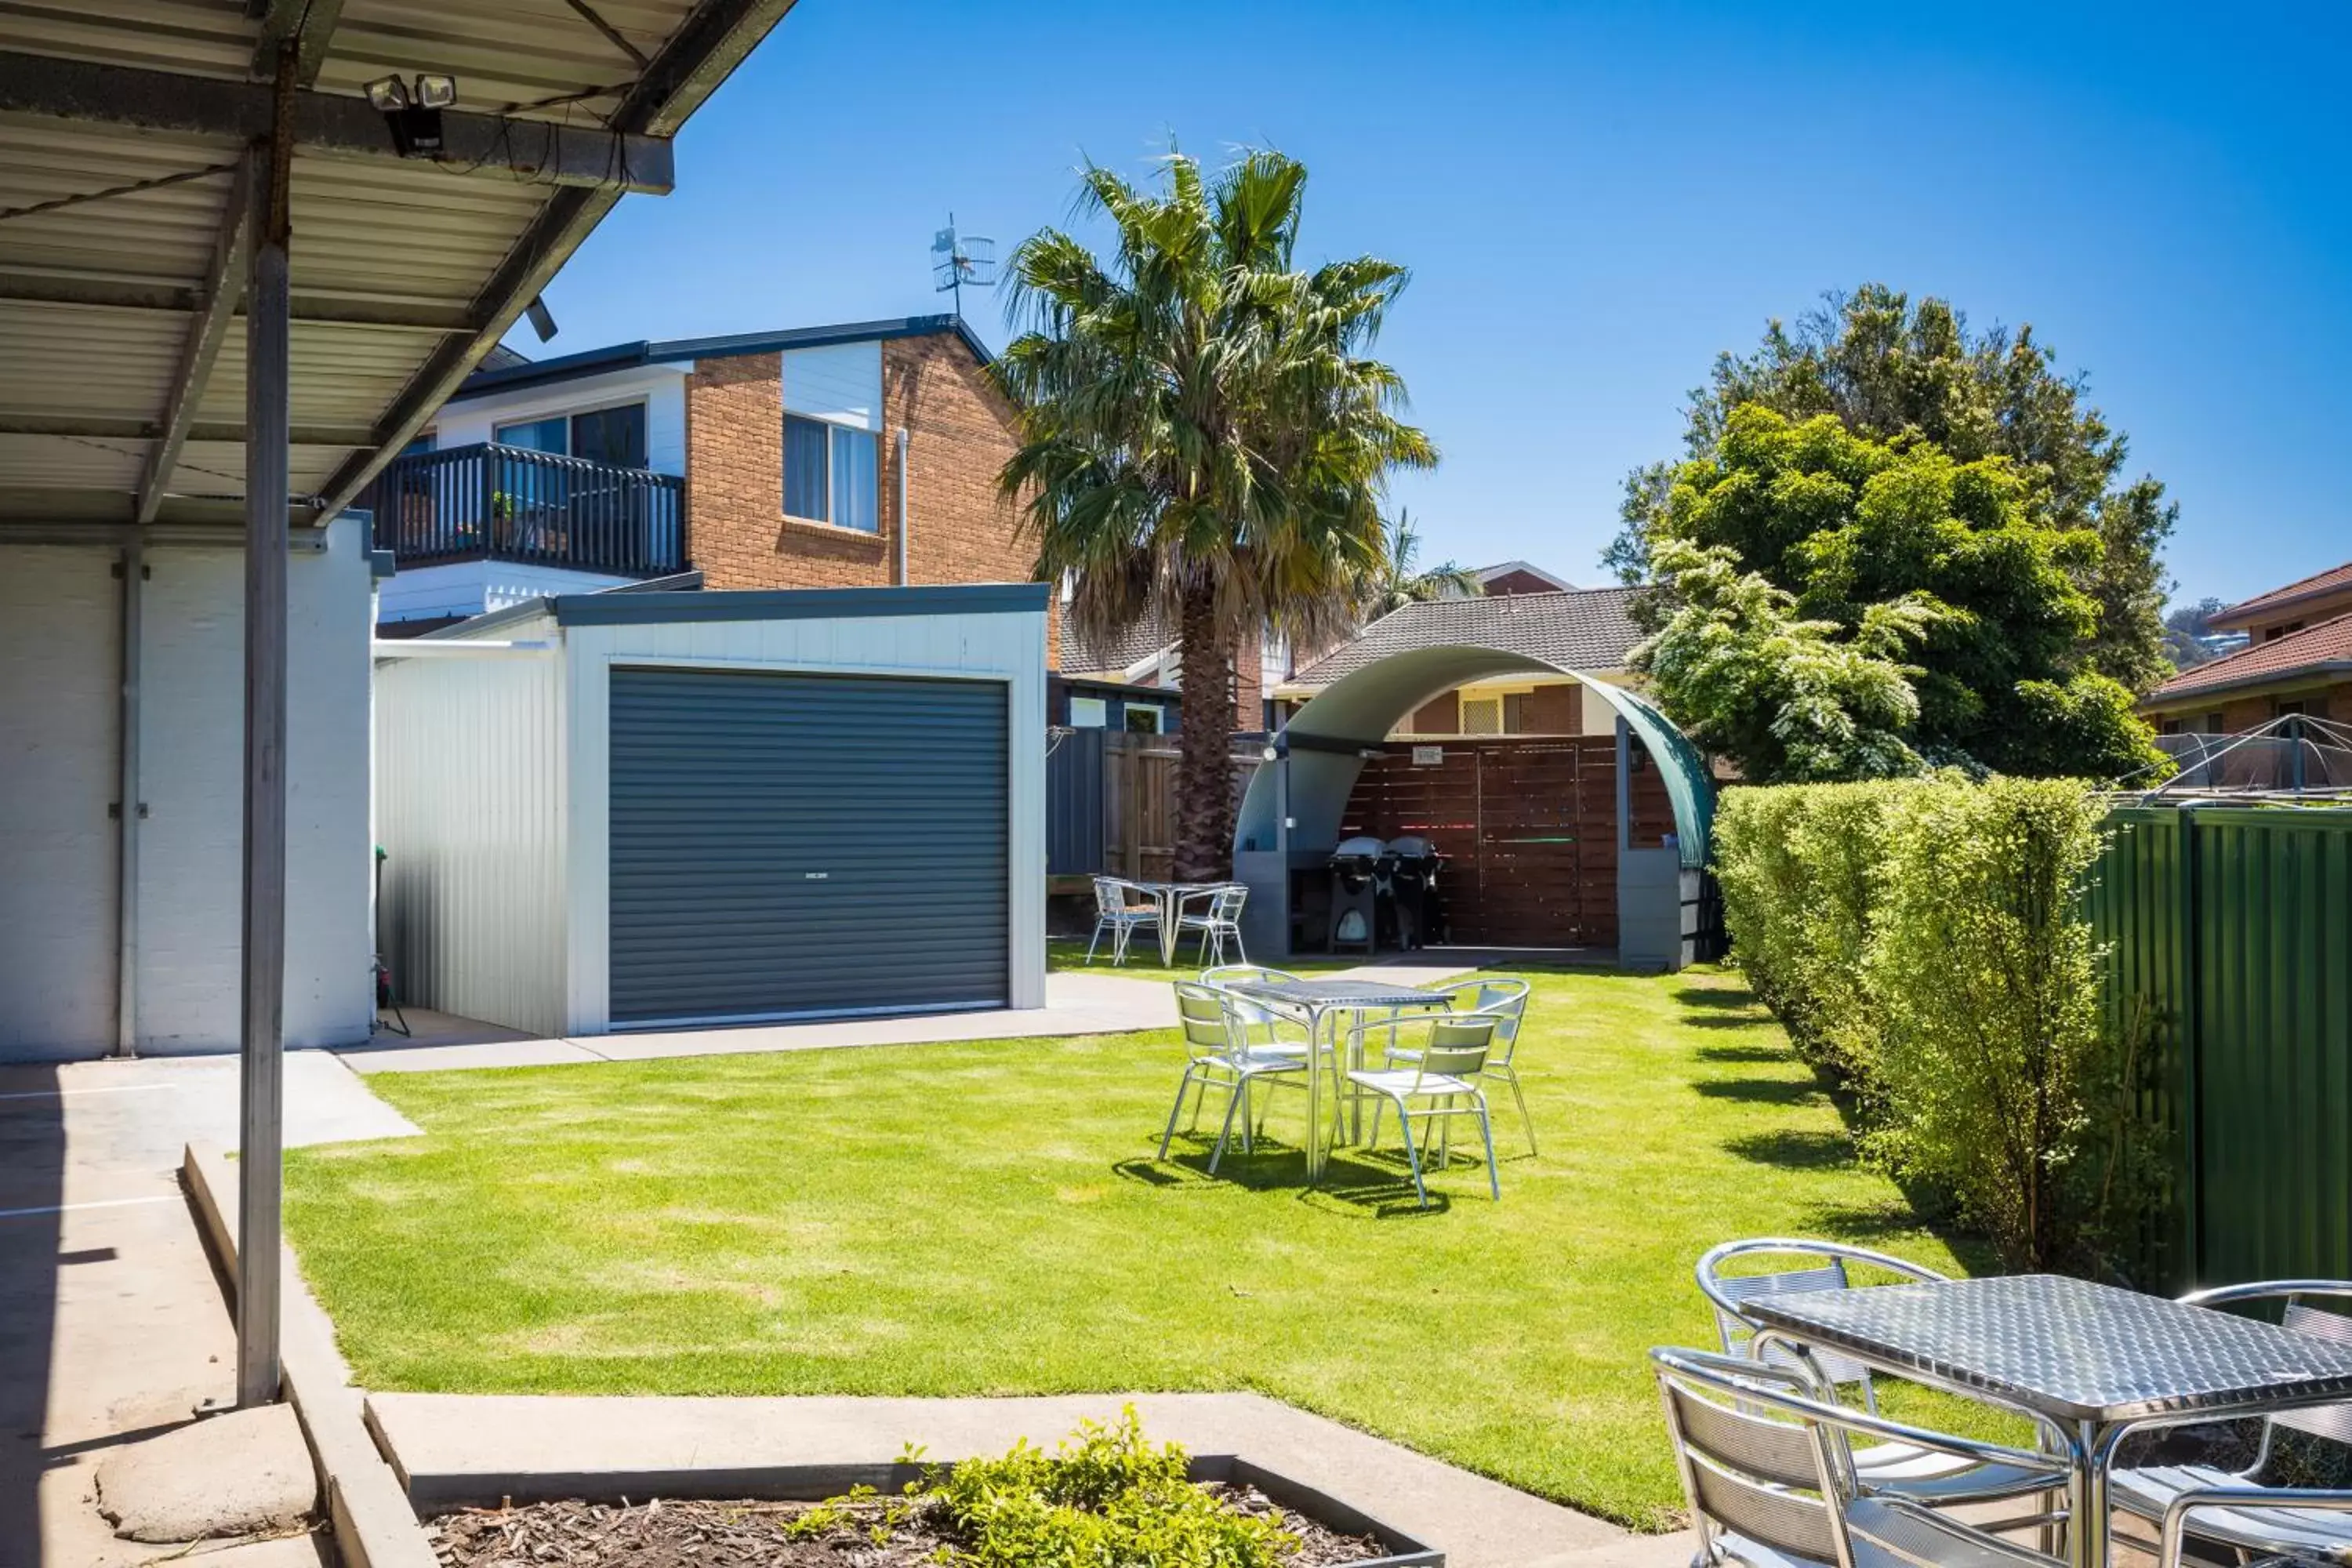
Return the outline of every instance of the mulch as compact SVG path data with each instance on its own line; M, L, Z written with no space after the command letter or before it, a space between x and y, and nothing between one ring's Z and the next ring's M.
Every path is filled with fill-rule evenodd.
M613 1504L567 1500L495 1510L467 1510L435 1518L426 1527L443 1568L908 1568L933 1563L939 1548L959 1544L919 1514L877 1541L874 1533L890 1500L874 1499L824 1505L804 1502L670 1500ZM1284 1528L1301 1542L1285 1568L1322 1568L1380 1558L1386 1551L1373 1537L1342 1535L1295 1512L1284 1511ZM794 1541L784 1531L796 1518L822 1505L843 1512L845 1525L821 1536ZM1265 1514L1276 1506L1255 1488L1203 1487L1239 1512Z

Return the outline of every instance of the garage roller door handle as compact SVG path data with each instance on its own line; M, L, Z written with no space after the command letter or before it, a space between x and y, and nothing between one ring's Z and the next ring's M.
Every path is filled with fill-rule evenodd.
M829 872L822 871L810 871L803 874L805 879L817 880L829 879Z

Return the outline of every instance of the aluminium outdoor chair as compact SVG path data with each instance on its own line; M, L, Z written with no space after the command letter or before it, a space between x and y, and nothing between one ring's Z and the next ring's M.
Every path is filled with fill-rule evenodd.
M1856 1438L1944 1454L1957 1465L1979 1468L2038 1467L2043 1490L2064 1486L2064 1468L2042 1456L1901 1425L1822 1399L1805 1372L1698 1349L1652 1351L1676 1463L1699 1542L1693 1568L1735 1563L1765 1568L2059 1568L2056 1560L1900 1497L1874 1494L1859 1483L1850 1459Z
M1303 1022L1248 997L1234 996L1234 1005L1253 1042L1266 1047L1284 1050L1304 1057L1310 1047ZM1239 984L1274 984L1296 982L1301 978L1292 973L1244 963L1222 965L1202 971L1199 983L1223 990Z
M1229 940L1236 955L1246 963L1239 921L1249 892L1244 884L1232 883L1221 885L1206 894L1207 907L1199 913L1186 913L1180 908L1177 918L1178 942L1185 932L1199 932L1201 945L1199 956L1203 967L1224 963L1226 944Z
M1948 1277L1904 1259L1833 1242L1787 1238L1752 1238L1720 1244L1702 1256L1696 1268L1696 1284L1714 1310L1722 1348L1727 1354L1751 1355L1759 1325L1743 1314L1743 1303L1756 1296L1851 1289L1848 1263L1864 1265L1909 1281L1934 1282ZM2048 1484L2038 1467L2023 1470L1973 1466L1946 1452L1922 1450L1897 1444L1856 1450L1852 1458L1864 1489L1937 1506L2021 1499L2043 1491ZM1877 1414L1876 1390L1866 1364L1827 1348L1810 1351L1801 1364L1778 1345L1766 1346L1765 1362L1806 1372L1826 1395L1858 1396L1865 1412ZM1810 1266L1758 1273L1727 1274L1723 1265L1739 1258L1776 1258L1790 1263L1810 1260Z
M2352 1403L2275 1412L2265 1418L2253 1462L2236 1471L2198 1463L2117 1468L2109 1480L2115 1507L2149 1523L2163 1524L2180 1500L2200 1493L2217 1500L2193 1503L2194 1521L2186 1526L2188 1535L2248 1554L2352 1563L2352 1516L2344 1503L2314 1500L2352 1496L2262 1486L2257 1479L2270 1460L2275 1435L2282 1429L2352 1444ZM2352 1280L2276 1280L2214 1288L2184 1295L2182 1302L2210 1307L2275 1302L2281 1326L2292 1331L2352 1344L2352 1316L2307 1303L2317 1298L2352 1306Z
M1306 1089L1307 1057L1297 1052L1253 1043L1235 996L1216 987L1178 981L1173 984L1189 1059L1163 1134L1159 1158L1164 1161L1187 1097L1198 1088L1194 1114L1209 1089L1222 1089L1229 1096L1223 1125L1207 1168L1214 1173L1232 1135L1238 1111L1244 1155L1254 1154L1253 1096L1259 1087ZM1262 1110L1254 1121L1263 1122Z
M1397 1112L1420 1206L1429 1207L1421 1150L1429 1147L1428 1129L1449 1129L1453 1118L1474 1116L1484 1143L1492 1199L1499 1203L1499 1185L1487 1104L1479 1079L1497 1030L1494 1016L1430 1013L1359 1022L1343 1043L1342 1062L1360 1059L1370 1037L1381 1034L1414 1042L1409 1046L1391 1046L1381 1068L1351 1068L1345 1076L1349 1087L1373 1096L1376 1108L1370 1138L1376 1144L1381 1114L1391 1106ZM1450 1160L1450 1138L1442 1136L1438 1145L1441 1165ZM1422 1142L1417 1147L1412 1128L1417 1120L1425 1127Z
M1157 932L1160 917L1160 901L1133 882L1108 876L1096 876L1092 881L1098 912L1085 962L1092 963L1098 942L1108 931L1113 940L1112 960L1115 966L1123 965L1130 939L1136 931L1148 928Z
M1494 1044L1484 1068L1483 1077L1500 1079L1511 1089L1528 1137L1531 1155L1538 1151L1531 1120L1514 1063L1516 1046L1521 1030L1531 985L1525 979L1484 976L1431 989L1449 998L1454 1016L1491 1015L1497 1019ZM1411 1059L1411 1047L1391 1047L1387 1054L1393 1059Z

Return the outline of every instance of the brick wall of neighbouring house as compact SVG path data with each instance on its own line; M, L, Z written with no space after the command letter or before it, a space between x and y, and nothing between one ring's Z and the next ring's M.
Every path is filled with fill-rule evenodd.
M774 353L700 360L688 383L687 437L690 554L711 589L886 586L897 582L896 432L909 432L908 582L920 585L1030 581L1034 551L1020 538L1014 509L998 495L995 478L1017 443L1012 415L961 339L952 332L882 342L883 427L877 437L879 532L872 534L787 519L782 512L781 360ZM1055 617L1048 616L1049 668L1057 654Z
M1582 732L1581 689L1574 684L1536 687L1523 700L1520 732L1546 735L1575 735Z

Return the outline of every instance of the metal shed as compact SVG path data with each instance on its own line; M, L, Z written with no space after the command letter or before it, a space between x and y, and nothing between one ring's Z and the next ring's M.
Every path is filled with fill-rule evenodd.
M1668 720L1643 698L1596 675L1520 652L1487 646L1417 647L1380 658L1339 679L1299 709L1269 745L1270 763L1254 774L1243 802L1234 838L1236 876L1251 887L1244 930L1252 952L1287 953L1292 946L1292 908L1300 873L1314 875L1328 864L1360 777L1399 721L1423 701L1464 682L1518 672L1572 675L1616 713L1612 869L1617 956L1627 966L1674 969L1692 961L1697 936L1714 792L1706 762ZM1629 785L1636 749L1654 763L1671 811L1673 832L1646 846L1634 842Z
M548 1035L1044 1005L1045 585L1003 585L778 592L619 592L539 600L410 642L378 644L376 779L387 952L406 999L486 1021Z

